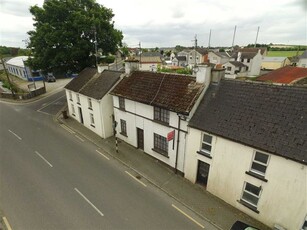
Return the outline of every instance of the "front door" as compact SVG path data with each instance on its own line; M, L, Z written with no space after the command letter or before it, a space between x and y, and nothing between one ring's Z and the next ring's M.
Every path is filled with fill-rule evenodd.
M80 122L81 123L83 124L83 116L81 107L78 107L79 112Z
M208 179L209 173L210 165L204 162L200 161L198 161L198 165L197 178L196 182L202 185L207 186Z
M142 129L138 128L137 129L137 148L144 150L144 134Z

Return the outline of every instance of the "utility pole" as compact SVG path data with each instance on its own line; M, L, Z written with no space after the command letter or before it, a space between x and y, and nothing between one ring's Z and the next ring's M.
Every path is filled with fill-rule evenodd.
M197 41L197 36L196 34L194 40L191 41L194 41L194 65L196 68L196 55Z
M139 42L140 55L139 53L140 57L139 67L140 71L142 66L141 61L141 57L142 51L141 46L141 42Z
M211 30L210 28L209 38L208 47L208 51L210 49L211 35Z
M15 99L15 95L14 90L12 86L12 84L9 77L5 64L3 59L1 56L1 61L6 75L8 82L10 86L11 91L13 99Z
M234 44L236 31L236 25L235 25L233 37L232 46L232 50L234 48Z
M257 42L258 38L259 31L260 27L258 26L256 38L254 47L256 47Z

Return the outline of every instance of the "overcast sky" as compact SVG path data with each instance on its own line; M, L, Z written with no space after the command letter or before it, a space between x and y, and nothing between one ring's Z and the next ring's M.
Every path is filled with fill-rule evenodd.
M124 36L124 42L131 47L136 47L139 42L141 42L142 47L167 47L179 45L186 46L192 46L194 37L197 34L198 45L207 47L209 42L209 34L211 28L211 46L231 46L234 32L234 27L237 26L234 44L241 45L245 45L256 42L257 28L260 27L258 38L258 43L291 44L306 45L307 41L307 0L167 0L157 0L153 1L139 0L95 0L100 4L112 9L114 14L115 27L123 32ZM16 47L25 47L23 40L28 38L27 31L33 30L33 23L29 8L32 5L42 6L44 0L0 0L0 26L1 30L0 45Z

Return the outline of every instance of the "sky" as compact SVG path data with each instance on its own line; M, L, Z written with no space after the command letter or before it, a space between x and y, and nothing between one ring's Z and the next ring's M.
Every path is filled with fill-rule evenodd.
M223 46L232 46L235 25L236 29L234 44L241 46L255 43L258 29L259 28L257 43L266 43L293 45L307 45L307 0L167 0L157 0L153 1L139 0L95 0L100 4L113 10L114 15L115 28L121 30L124 36L123 42L130 47L137 47L140 41L142 47L146 48L184 46L193 46L195 35L197 38L198 46L208 47L209 43L210 32L211 30L210 47ZM32 16L29 11L29 7L33 5L42 6L44 0L0 0L0 28L1 32L0 41L0 45L25 48L25 42L28 38L27 32L33 29L33 23Z

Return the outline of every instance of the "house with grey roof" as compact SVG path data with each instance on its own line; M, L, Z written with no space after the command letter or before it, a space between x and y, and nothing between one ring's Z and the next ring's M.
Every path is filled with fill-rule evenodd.
M230 57L224 52L219 52L209 51L208 54L208 58L210 63L217 64L223 64L227 63L230 59Z
M247 70L248 67L244 64L242 62L236 61L229 61L223 64L223 68L225 68L225 76L226 78L230 78L235 79L237 77L244 76L246 74Z
M260 221L273 229L303 229L307 213L307 118L306 114L307 108L307 87L285 86L254 82L247 82L235 80L222 79L219 84L211 84L204 96L198 108L189 123L187 139L187 150L184 171L185 177L194 183L198 183L209 192L252 217Z
M120 80L124 72L117 71L105 70L99 71L95 68L87 68L80 72L78 76L71 80L65 87L69 116L76 120L103 138L109 137L113 135L113 104L112 97L109 92Z
M187 132L187 125L189 120L195 111L211 79L211 66L200 65L195 76L165 73L159 73L147 71L129 71L126 69L129 74L111 91L111 95L113 95L114 113L115 120L118 124L116 128L117 137L135 147L142 150L146 153L173 168L177 171L183 173L184 169L185 149L185 144ZM131 66L126 61L126 67Z
M202 63L207 62L208 56L208 49L204 48L195 48L197 49L190 50L187 57L187 64L191 67L192 67L196 64L198 64Z

